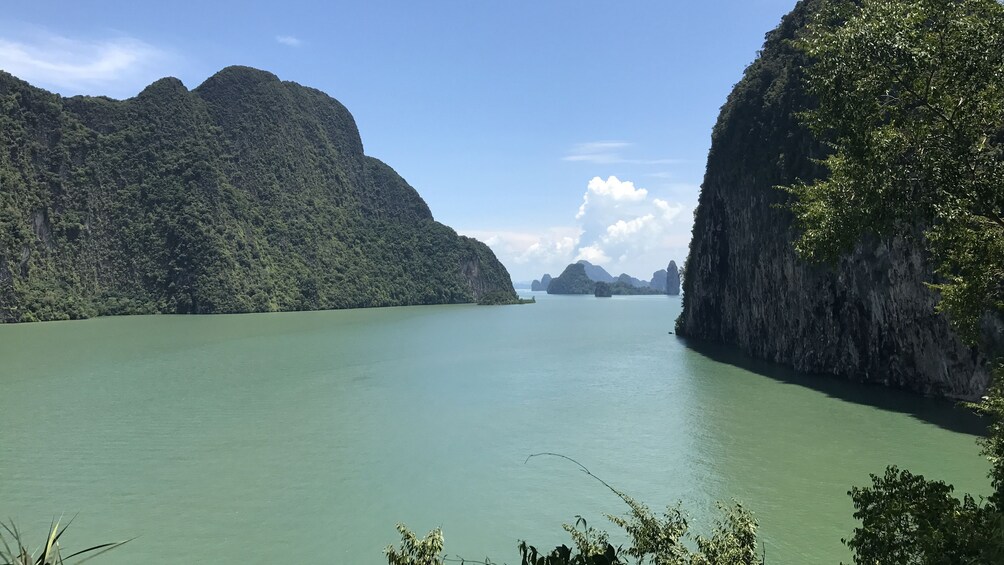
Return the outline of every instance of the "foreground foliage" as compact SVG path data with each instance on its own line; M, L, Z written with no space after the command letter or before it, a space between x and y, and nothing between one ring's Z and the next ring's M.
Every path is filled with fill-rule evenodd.
M64 565L70 563L79 563L125 544L129 541L117 542L101 544L77 551L63 557L59 541L69 526L69 522L61 527L58 521L51 525L44 543L38 546L37 550L30 550L26 545L22 534L14 523L7 524L0 522L0 565ZM67 561L73 558L87 556L75 562Z
M668 508L660 517L641 503L625 497L630 509L626 517L612 516L607 517L627 532L631 540L629 548L615 547L610 543L606 532L592 528L579 516L575 525L564 524L563 528L572 536L573 548L563 544L545 552L521 540L517 547L522 565L752 565L765 563L757 554L757 523L750 513L739 504L718 507L725 517L717 522L711 537L696 536L690 533L687 519L679 505ZM385 551L389 565L442 565L448 562L492 564L491 560L475 561L461 558L449 559L443 556L443 533L437 528L421 539L400 523L397 528L402 538L399 547L388 547ZM696 551L690 549L690 545L696 545Z
M990 424L983 451L991 463L992 496L981 503L969 495L957 500L951 486L890 467L883 476L872 476L872 486L851 489L859 526L847 542L857 563L905 564L1004 563L1004 405L999 324L1004 312L1004 6L994 0L836 0L825 3L799 44L812 59L807 85L819 104L804 117L819 138L829 141L833 152L825 161L829 177L788 188L797 198L794 208L802 234L796 249L807 259L826 262L848 251L866 234L922 238L935 262L938 279L932 286L941 292L940 310L947 313L960 335L996 360L995 383L977 408L989 416Z
M790 188L799 197L794 208L803 233L796 249L809 260L832 260L849 250L866 234L912 236L919 228L936 263L942 300L939 308L949 313L957 329L973 342L980 341L981 322L987 311L1004 311L1004 7L994 0L874 0L857 3L842 0L827 3L800 43L813 62L808 71L808 88L819 104L804 117L819 138L830 141L833 151L825 162L830 174L824 179Z
M740 504L717 505L723 516L716 522L711 537L696 535L690 531L687 516L679 504L670 507L660 515L596 476L575 460L559 454L541 453L529 457L545 456L558 457L574 463L584 473L597 481L616 495L628 506L626 516L607 515L608 519L623 530L631 541L627 548L612 546L607 532L590 527L584 518L578 517L575 525L564 524L563 528L572 537L573 547L562 545L544 552L522 540L518 546L522 565L746 565L764 564L757 556L757 522L749 511ZM492 564L491 560L475 561L458 558L454 560L443 557L443 535L440 529L432 530L423 540L400 523L397 528L402 537L399 548L389 547L385 550L389 565L441 565L449 561L472 564Z

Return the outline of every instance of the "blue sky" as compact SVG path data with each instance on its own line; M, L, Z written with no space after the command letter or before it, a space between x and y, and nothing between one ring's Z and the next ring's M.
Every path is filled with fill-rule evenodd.
M685 256L712 128L726 96L761 47L764 36L794 4L794 0L662 1L413 1L355 0L326 2L9 2L0 16L0 67L34 84L64 94L102 94L126 99L157 78L174 75L192 89L223 66L241 64L270 70L282 78L321 89L345 104L356 118L367 153L389 163L423 195L438 220L489 243L517 281L536 279L545 271L557 275L567 262L586 257L616 274L623 272L646 279L672 259L680 263Z

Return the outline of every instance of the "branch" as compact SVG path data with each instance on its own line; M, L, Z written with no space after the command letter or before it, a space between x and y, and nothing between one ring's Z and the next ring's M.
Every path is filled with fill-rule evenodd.
M567 456L561 454L550 452L542 452L540 453L532 454L528 456L524 463L525 465L531 458L542 456L549 456L561 458L571 462L579 467L580 470L600 483L620 498L626 503L631 505L631 501L629 497L602 479L592 473L582 464L576 460Z
M487 557L482 561L477 561L473 560L465 559L459 556L453 558L445 557L441 560L446 563L456 563L474 565L508 565L504 563L499 564L492 561Z

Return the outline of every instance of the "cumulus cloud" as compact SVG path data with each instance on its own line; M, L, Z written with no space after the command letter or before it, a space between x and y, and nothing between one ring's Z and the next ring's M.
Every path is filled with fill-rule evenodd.
M609 264L610 258L598 245L591 245L579 248L574 260L585 260L591 262L589 263L604 265Z
M43 32L24 38L0 37L0 68L26 81L66 93L88 93L92 94L131 95L159 76L155 69L170 58L166 52L140 40L128 37L116 37L101 39L76 39Z
M597 176L589 181L582 203L575 218L580 219L585 216L591 200L606 200L613 203L622 202L636 202L643 201L649 192L645 189L635 189L633 182L622 182L612 175L606 182Z
M291 47L298 47L302 45L302 41L298 38L294 36L288 35L279 35L274 38L280 44Z
M511 231L475 231L466 233L488 244L518 280L529 280L547 272L556 275L570 262L582 260L601 265L615 275L624 272L645 279L653 271L663 267L671 259L682 261L689 239L689 222L685 221L688 205L652 196L648 190L612 176L605 179L594 177L588 182L572 226L548 229L543 232Z
M634 235L640 232L654 220L656 216L648 214L628 221L623 220L619 220L615 223L607 227L607 238L611 241L623 241L629 239Z
M576 217L582 230L577 246L576 258L595 262L590 257L598 259L613 273L628 272L638 276L644 276L641 264L646 262L656 266L665 260L670 248L678 245L680 227L676 225L685 207L682 203L676 203L657 197L650 197L648 189L636 187L634 183L612 176L605 179L595 177L589 181ZM655 257L661 253L663 257L656 262Z

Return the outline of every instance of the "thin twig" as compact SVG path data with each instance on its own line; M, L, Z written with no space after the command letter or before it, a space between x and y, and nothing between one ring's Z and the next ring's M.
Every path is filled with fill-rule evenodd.
M631 505L630 497L614 487L601 478L595 475L580 462L570 457L558 453L548 452L542 452L529 455L524 462L525 465L530 459L541 456L549 456L561 458L571 462L579 467L581 471L599 482L625 502Z

